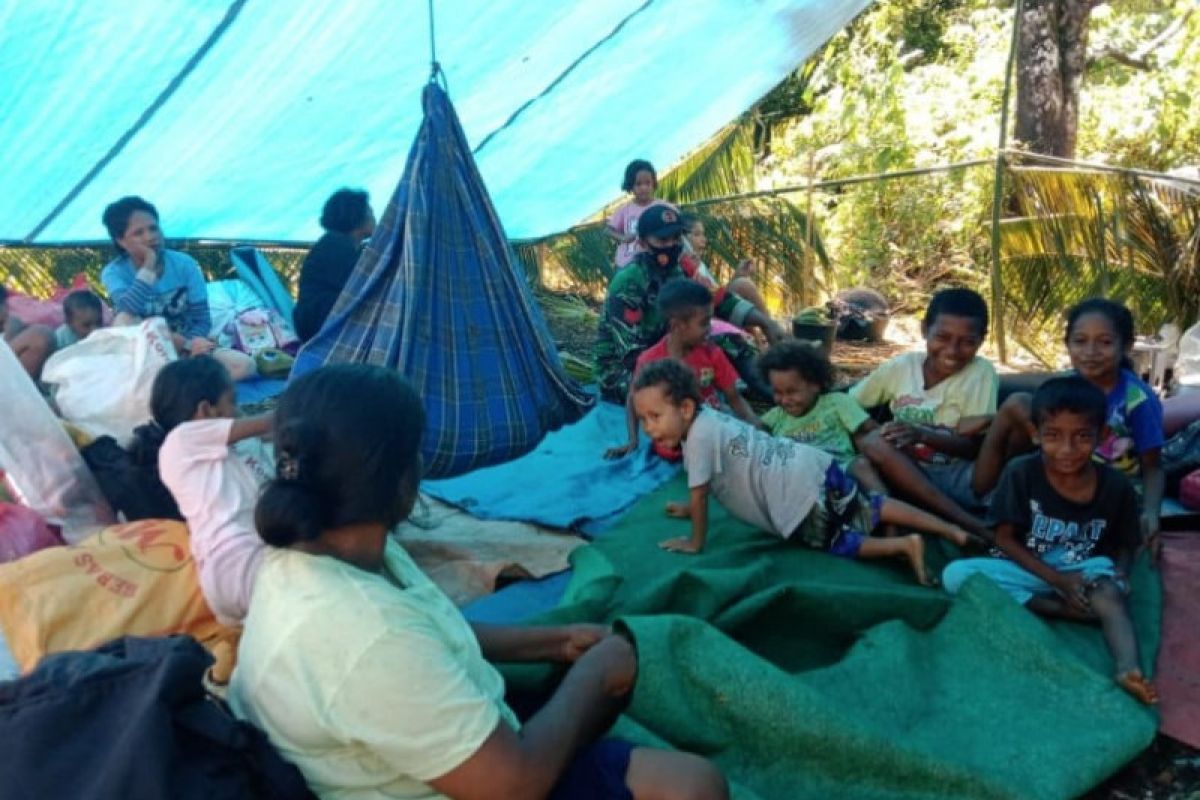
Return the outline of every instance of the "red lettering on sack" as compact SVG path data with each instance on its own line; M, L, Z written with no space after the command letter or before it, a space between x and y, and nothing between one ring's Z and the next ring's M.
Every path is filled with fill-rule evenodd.
M85 574L92 575L101 570L101 568L96 562L93 556L87 553L82 553L74 558L74 563L84 569Z
M152 523L140 524L136 523L122 527L116 531L116 539L128 541L132 539L139 553L146 554L153 550L166 550L176 563L181 563L185 561L187 556L182 547L174 542L158 542L157 540L170 532L169 529Z

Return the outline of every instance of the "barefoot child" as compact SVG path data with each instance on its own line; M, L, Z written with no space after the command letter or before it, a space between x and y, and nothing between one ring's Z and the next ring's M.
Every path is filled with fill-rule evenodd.
M715 409L720 409L720 398L724 398L729 407L739 418L756 427L762 424L736 388L738 374L721 349L708 340L712 318L713 296L702 284L678 277L665 283L658 297L659 310L668 323L668 333L659 343L643 352L638 358L634 376L649 364L668 358L677 359L689 367L697 379L702 401ZM605 454L605 458L619 458L635 450L638 442L638 426L631 389L626 401L628 440L627 445L609 449ZM654 449L657 454L670 461L678 461L682 456L678 449L664 449L655 442Z
M960 433L956 428L964 418L995 415L999 380L991 363L977 354L987 332L989 311L982 297L970 289L957 288L938 291L931 300L921 327L926 341L925 352L906 352L884 363L849 391L864 409L887 403L894 420L858 438L855 443L897 493L974 533L985 536L986 528L977 513L986 505L972 490L973 462L979 450L979 437Z
M992 503L989 519L995 526L999 557L966 559L951 563L942 574L946 590L955 594L971 575L984 574L1036 613L1099 623L1116 664L1116 682L1145 704L1158 702L1153 685L1142 675L1135 630L1123 597L1130 591L1125 576L1138 540L1137 498L1130 482L1114 469L1093 462L1092 455L1103 434L1106 409L1104 394L1085 379L1073 376L1048 380L1033 396L1032 416L1042 451L1020 457L1006 466Z
M923 541L918 534L895 538L870 538L866 535L881 522L899 524L941 536L961 546L970 538L964 530L902 502L879 496L864 502L854 479L845 473L827 453L812 447L777 437L704 407L692 372L680 362L668 359L647 366L634 381L634 405L648 435L656 442L671 448L682 446L690 493L688 503L668 503L668 515L692 520L692 535L660 542L662 548L681 553L699 553L704 547L708 524L708 497L710 493L739 519L786 539L796 537L802 544L846 557L867 559L902 556L908 560L920 584L929 585L925 570Z

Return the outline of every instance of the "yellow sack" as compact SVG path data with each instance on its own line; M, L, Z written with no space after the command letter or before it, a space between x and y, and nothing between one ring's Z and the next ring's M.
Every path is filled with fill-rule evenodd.
M153 636L182 633L190 635L211 649L223 640L234 640L238 632L220 625L204 601L191 555L186 525L173 521L148 520L109 527L73 546L48 548L0 567L0 623L13 656L23 673L32 669L45 654L70 650L90 649L124 635Z

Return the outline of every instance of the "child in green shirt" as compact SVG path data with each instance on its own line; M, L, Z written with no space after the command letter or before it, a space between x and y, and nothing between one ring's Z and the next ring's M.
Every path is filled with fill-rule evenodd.
M760 357L758 364L764 379L771 385L776 406L763 415L762 422L773 435L789 438L830 453L843 469L849 469L858 456L853 437L871 432L878 425L855 400L845 393L831 391L834 378L834 367L822 353L806 343L795 340L787 340L774 345ZM886 485L864 458L855 470L855 476L866 491L872 494L886 495Z

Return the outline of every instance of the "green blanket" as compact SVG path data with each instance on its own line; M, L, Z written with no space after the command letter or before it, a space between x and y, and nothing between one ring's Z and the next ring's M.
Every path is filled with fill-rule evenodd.
M1068 623L1048 623L1027 612L985 578L972 579L956 599L916 585L903 564L854 562L793 546L734 521L714 502L708 547L697 557L660 552L657 540L687 533L688 523L664 517L664 502L687 496L682 477L644 500L614 530L571 556L576 573L561 606L542 621L621 619L635 635L641 670L631 705L615 732L641 742L662 744L707 755L722 766L740 798L1069 798L1085 792L1143 749L1155 737L1156 716L1121 691L1111 679L1112 664L1098 628ZM1157 575L1143 563L1135 570L1133 606L1148 671L1157 647L1161 593ZM945 549L934 543L928 560L937 575L946 559ZM536 673L509 671L510 680L528 684Z

